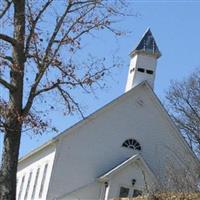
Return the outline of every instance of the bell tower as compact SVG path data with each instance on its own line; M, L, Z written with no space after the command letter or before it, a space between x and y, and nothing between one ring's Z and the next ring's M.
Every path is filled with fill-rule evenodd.
M125 91L126 92L128 91L137 85L144 81L147 81L152 88L153 90L154 86L154 83L156 71L157 60L161 55L157 45L153 36L150 29L147 29L138 45L130 54L131 59L128 73L128 77L126 86Z

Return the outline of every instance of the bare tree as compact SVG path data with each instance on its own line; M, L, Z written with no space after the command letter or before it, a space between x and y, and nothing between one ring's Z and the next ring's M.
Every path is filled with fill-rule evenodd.
M198 185L199 183L199 174L197 173L199 170L199 166L192 166L191 163L187 162L181 163L183 162L179 159L187 159L182 157L179 153L175 152L176 159L178 154L178 162L179 163L175 163L173 159L169 157L169 158L166 159L166 162L164 166L164 170L162 171L162 175L158 173L157 175L156 173L156 182L146 182L147 178L145 173L143 171L143 177L145 185L144 189L144 193L143 195L147 197L147 200L153 200L170 199L174 199L175 197L179 199L198 199L200 194ZM185 163L189 163L187 164L185 166Z
M178 127L181 131L188 142L190 147L191 147L197 154L200 149L200 70L198 69L197 69L187 78L181 81L175 81L171 82L171 85L167 93L166 92L167 107L173 119Z
M36 133L41 133L51 126L49 125L46 110L54 109L56 102L48 101L50 95L57 96L62 102L65 107L64 112L68 114L77 111L82 114L80 107L73 95L73 90L79 88L89 93L95 85L99 84L105 73L109 71L109 67L106 66L104 60L98 59L91 57L83 63L78 62L74 57L78 51L82 49L82 39L90 33L95 31L106 30L110 31L115 35L120 35L123 33L113 28L113 24L118 19L115 17L124 16L126 8L124 1L88 0L70 0L66 1L48 0L1 0L0 17L1 22L0 39L0 86L3 92L0 95L0 130L4 135L4 143L0 173L0 200L14 200L16 192L16 175L21 135L25 129L30 129Z
M198 168L189 164L188 165L183 167L183 164L182 166L176 163L170 158L169 158L165 164L164 170L162 171L162 175L158 173L156 175L156 179L157 180L153 181L150 179L148 179L148 174L141 168L140 168L142 175L144 187L142 189L142 195L139 197L133 199L149 200L182 199L199 199L200 196L198 184L199 177L197 172ZM174 153L177 154L177 152Z

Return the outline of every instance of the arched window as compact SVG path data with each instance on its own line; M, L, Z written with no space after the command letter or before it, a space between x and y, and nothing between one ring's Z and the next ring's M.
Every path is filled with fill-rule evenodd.
M123 142L122 147L126 147L134 150L141 150L141 147L139 143L134 139L127 139L127 140Z

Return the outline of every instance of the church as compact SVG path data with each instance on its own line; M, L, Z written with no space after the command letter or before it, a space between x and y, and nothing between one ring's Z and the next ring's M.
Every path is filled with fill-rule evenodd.
M189 147L156 95L153 90L156 71L157 61L161 54L150 29L148 29L137 46L130 54L130 63L125 91L124 94L66 130L62 133L38 148L23 157L19 160L17 178L17 200L68 200L66 199L81 200L91 199L108 200L117 197L135 197L149 192L157 187L165 184L168 169L174 169L174 176L190 168L195 173L197 173L196 168L200 166L198 160Z

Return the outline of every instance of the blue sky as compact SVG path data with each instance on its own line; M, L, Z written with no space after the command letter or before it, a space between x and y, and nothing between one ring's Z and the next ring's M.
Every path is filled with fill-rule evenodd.
M123 61L123 66L117 69L113 70L111 75L106 80L106 88L103 90L97 90L95 94L88 96L84 95L80 97L82 103L81 105L86 115L101 107L123 93L125 87L128 70L129 60L130 62L129 54L132 49L136 46L144 32L149 27L150 27L159 48L162 53L162 57L158 61L155 85L155 92L163 102L164 100L164 95L172 79L181 80L189 74L196 68L200 68L200 27L199 23L200 15L200 1L163 1L130 1L130 10L137 16L127 17L116 26L126 30L132 31L131 33L117 39L112 37L111 33L100 32L102 33L97 33L95 37L86 38L84 41L84 52L78 53L84 58L89 52L98 57L106 57L111 58L113 54L120 56ZM56 135L53 133L45 133L41 136L35 136L31 138L30 135L23 135L20 153L21 156L33 149L39 146ZM64 118L60 112L51 113L50 117L54 123L58 128L60 132L69 127L81 119L80 116L76 115ZM1 134L0 139L0 147L2 147L3 138Z

